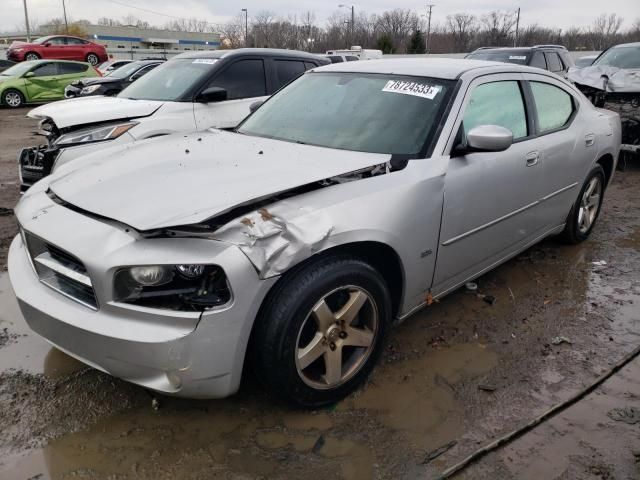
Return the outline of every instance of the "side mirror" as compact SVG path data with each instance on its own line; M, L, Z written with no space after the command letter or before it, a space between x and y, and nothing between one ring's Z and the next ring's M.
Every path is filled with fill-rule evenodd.
M223 101L227 100L228 94L226 89L219 87L209 87L196 96L195 101L201 103L210 103Z
M23 76L23 78L30 78L35 76L35 75L33 71L28 71L30 72L26 72Z
M507 150L513 143L513 134L509 129L495 125L482 125L472 128L467 134L466 150L469 152L499 152Z
M250 112L251 113L255 112L264 102L264 100L260 101L257 101L252 103L249 108Z
M48 47L52 44L48 42L47 42L43 44L44 47Z

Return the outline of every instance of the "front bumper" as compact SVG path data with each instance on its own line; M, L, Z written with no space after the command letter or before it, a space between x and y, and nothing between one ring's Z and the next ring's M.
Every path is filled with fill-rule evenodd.
M83 87L79 86L71 85L67 85L64 90L64 97L67 98L73 98L75 97L80 96Z
M57 292L40 281L31 264L28 253L20 236L15 238L9 251L9 273L11 282L26 321L31 328L61 350L85 363L117 377L160 392L193 398L220 398L234 393L239 386L247 344L257 310L274 280L259 280L256 271L239 249L226 243L205 239L143 239L125 229L85 216L52 202L45 193L25 196L16 209L18 220L25 230L73 254L83 262L93 282L99 308L93 310ZM215 263L224 269L235 298L226 306L202 313L169 311L122 304L112 300L112 274L120 265L174 263Z
M24 60L24 52L22 51L20 52L9 50L6 55L7 59L16 62L20 62Z

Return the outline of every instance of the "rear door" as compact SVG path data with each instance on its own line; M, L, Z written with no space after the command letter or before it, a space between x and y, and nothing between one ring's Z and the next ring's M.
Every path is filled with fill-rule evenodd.
M541 210L548 228L558 226L564 222L577 195L584 173L584 165L589 165L595 156L596 146L596 138L589 124L575 121L579 103L571 90L560 81L546 76L541 76L526 74L530 90L536 129L543 161L542 166L545 178L543 195L541 201Z
M64 98L64 88L76 80L86 77L89 69L92 68L88 64L76 63L70 63L62 62L58 64L59 74L56 81L59 97Z
M204 86L202 90L212 87L220 87L226 89L228 96L226 101L211 103L194 103L194 116L196 124L198 130L212 127L219 128L233 128L241 122L250 112L249 108L252 103L268 98L266 67L264 59L260 58L240 58L223 67L217 72L209 83Z
M80 39L69 37L67 37L67 43L65 48L67 53L67 59L79 61L85 61L85 52L87 43Z
M462 109L457 120L458 140L452 143L452 153L446 173L443 214L434 281L434 292L441 293L482 272L529 243L539 236L545 224L537 208L543 189L543 172L540 166L540 142L535 136L535 131L526 106L524 84L521 74L501 74L474 79L466 93ZM464 135L478 125L500 125L512 131L515 143L504 152L476 152L456 155L453 146L463 141Z
M31 101L40 101L53 100L61 97L58 84L59 78L59 62L50 61L52 62L42 62L32 69L33 76L25 78L27 91Z

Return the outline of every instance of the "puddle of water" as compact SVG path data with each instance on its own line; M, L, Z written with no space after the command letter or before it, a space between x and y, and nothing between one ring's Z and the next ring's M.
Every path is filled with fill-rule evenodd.
M0 331L6 328L9 336L5 345L0 347L0 373L12 370L21 370L33 374L44 374L52 378L60 378L85 367L81 363L54 348L42 338L30 330L23 317L10 284L8 274L4 271L0 276L0 304L2 308L0 312Z

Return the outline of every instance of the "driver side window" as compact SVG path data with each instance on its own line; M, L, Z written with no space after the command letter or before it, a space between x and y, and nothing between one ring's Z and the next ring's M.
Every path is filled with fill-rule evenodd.
M41 77L57 75L58 73L58 68L57 64L53 63L44 63L46 64L41 64L32 70L34 77Z
M235 62L227 68L213 80L208 87L220 87L227 90L227 100L266 96L266 85L264 64L262 60L256 59L248 59Z
M514 140L527 137L527 123L524 102L518 81L499 81L479 85L472 93L463 118L463 126L465 135L473 128L480 125L497 125L512 130Z

